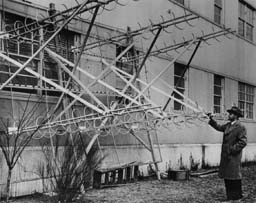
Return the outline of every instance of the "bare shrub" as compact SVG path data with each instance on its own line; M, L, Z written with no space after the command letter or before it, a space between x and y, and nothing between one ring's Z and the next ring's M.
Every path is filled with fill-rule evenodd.
M66 137L63 147L58 143L60 142L56 141L54 150L49 150L49 147L44 146L42 147L46 162L44 166L40 163L40 167L39 167L42 178L45 181L47 179L50 183L51 190L57 193L57 201L61 202L72 202L77 195L81 192L81 188L85 188L89 187L92 183L92 179L93 171L98 168L103 159L100 155L99 157L98 148L95 144L87 155L85 151L87 144L81 136L81 134L76 134L73 139Z

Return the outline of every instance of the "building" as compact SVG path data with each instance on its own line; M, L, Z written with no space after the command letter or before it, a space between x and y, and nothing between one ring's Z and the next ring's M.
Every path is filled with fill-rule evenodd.
M256 56L255 36L256 34L254 17L256 5L251 1L218 0L213 1L195 0L176 1L172 0L150 1L132 1L123 6L106 5L103 11L99 11L96 23L92 20L93 12L88 16L82 14L75 17L66 27L62 24L68 19L68 14L64 12L53 17L49 17L56 13L55 7L64 10L57 1L55 5L40 5L39 0L36 4L26 1L10 0L1 2L1 26L2 34L1 49L3 54L15 60L16 65L9 63L7 59L1 61L0 83L5 86L1 91L0 101L2 106L1 111L1 117L8 117L11 111L14 118L19 113L20 106L24 106L28 98L32 104L43 98L41 109L47 109L56 104L63 91L80 102L76 106L81 115L104 110L104 106L108 107L117 100L123 97L128 100L135 97L134 90L127 90L125 95L119 94L126 86L122 79L128 77L125 73L119 74L112 72L99 83L92 84L95 80L111 62L120 69L131 75L135 73L143 60L147 58L138 78L143 80L162 91L154 89L145 90L151 103L156 105L157 109L164 108L177 116L172 115L167 123L162 122L154 129L150 131L154 145L154 161L158 162L159 170L164 172L169 168L191 167L192 163L201 166L218 166L222 136L210 128L203 117L198 116L194 118L189 107L215 113L222 122L224 113L234 104L243 110L245 117L241 119L247 129L248 139L248 145L244 150L243 161L255 161L256 157L255 116L255 82L254 60ZM152 153L137 139L125 131L119 130L112 135L98 136L103 153L108 154L104 164L108 166L137 161L147 164L152 162ZM42 184L40 179L36 174L37 161L41 159L40 147L35 140L24 152L22 158L15 168L12 191L13 195L20 195L42 190ZM42 46L63 25L63 28L56 37L47 44L48 48L74 64L79 57L79 49L89 30L93 26L85 48L80 60L79 66L86 74L75 72L70 88L63 88L68 82L68 74L58 70L59 65L47 51L38 53L35 57L31 58ZM30 72L23 70L8 84L5 83L27 60ZM168 100L172 90L169 86L175 86L180 79L179 85L175 88L186 97L180 96L177 92L173 94L179 101ZM141 134L136 131L147 146L150 142L145 131ZM1 161L1 177L5 177L6 171L3 155ZM133 42L134 46L124 54L121 60L113 61L128 48ZM88 86L92 95L77 96L81 91L85 91ZM141 91L144 86L138 82L134 85ZM46 134L38 134L46 139L52 137ZM148 169L145 164L141 169L146 174ZM63 106L68 105L68 99L63 99ZM1 187L3 191L5 179L1 179ZM46 79L57 83L53 87ZM116 89L109 89L105 84L110 85ZM161 73L160 80L153 81ZM73 66L66 61L67 68ZM130 104L124 100L123 106ZM72 7L67 2L67 9ZM88 72L93 76L89 79ZM154 45L151 51L149 45ZM161 92L171 92L166 95ZM144 104L139 100L138 105ZM93 110L89 108L92 103ZM139 19L140 25L136 24ZM160 72L166 68L165 72Z

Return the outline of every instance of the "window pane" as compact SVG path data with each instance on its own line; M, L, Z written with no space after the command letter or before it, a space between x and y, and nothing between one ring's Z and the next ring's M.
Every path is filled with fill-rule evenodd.
M178 85L178 87L183 87L184 89L185 85L185 81L184 78L179 79L181 78L179 77L175 77L174 80L174 84L175 86ZM179 85L178 83L179 81Z
M253 86L242 83L239 83L238 102L238 106L242 111L244 113L244 117L247 118L253 119L253 114L254 96L254 88Z
M239 91L244 92L245 92L245 84L241 83L239 83Z
M214 97L214 105L216 105L220 106L221 104L221 97L215 96Z
M177 1L179 3L184 5L184 0L174 0Z
M244 20L243 22L240 18L239 20L238 25L238 34L242 36L246 35L245 34L244 29Z
M175 101L174 102L174 109L177 110L182 110L183 109L183 105L182 105L179 103Z
M239 98L238 99L242 101L245 101L245 93L243 93L239 92L238 96Z
M174 93L174 97L180 100L184 99L183 98L182 96L176 93Z
M222 88L218 86L214 86L214 95L221 95L221 92Z
M246 38L252 41L253 39L253 27L251 25L247 24L246 27Z
M247 22L251 24L253 24L253 13L252 9L248 8L247 9Z
M239 3L239 17L243 19L244 19L245 13L245 5L240 2Z
M214 84L220 86L223 84L221 83L223 78L223 77L216 75L214 75Z
M214 22L215 22L219 24L221 24L221 8L220 8L216 6L214 8Z
M214 106L214 113L220 113L221 111L220 110L220 106Z
M180 93L184 94L185 89L183 88L176 88Z
M253 27L254 23L253 10L249 5L242 1L239 1L239 9L238 30L238 34L246 38L247 39L252 41L253 39Z
M215 0L215 4L219 6L220 7L222 7L222 0Z
M186 66L182 64L176 63L175 62L174 69L174 75L181 76L182 75L184 71Z

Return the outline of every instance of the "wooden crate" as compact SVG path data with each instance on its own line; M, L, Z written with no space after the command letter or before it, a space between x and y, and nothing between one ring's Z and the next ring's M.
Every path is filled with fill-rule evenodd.
M93 188L100 188L112 186L119 184L123 184L136 181L138 180L139 168L139 166L135 164L130 164L132 165L126 165L118 167L95 170L93 176Z

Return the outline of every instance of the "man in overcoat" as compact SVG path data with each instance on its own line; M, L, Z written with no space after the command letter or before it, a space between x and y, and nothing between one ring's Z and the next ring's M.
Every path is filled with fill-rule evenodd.
M241 167L242 149L246 146L247 142L246 131L245 127L239 122L239 117L243 117L241 110L237 107L233 106L231 109L227 110L229 114L228 118L229 122L223 125L218 124L213 118L211 114L209 114L209 119L210 117L209 123L212 127L218 131L223 132L223 138L221 152L221 157L219 169L219 177L224 179L227 197L228 200L236 200L242 198L242 182Z

